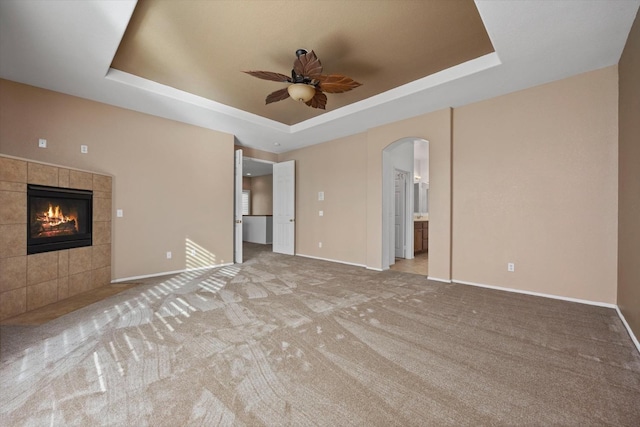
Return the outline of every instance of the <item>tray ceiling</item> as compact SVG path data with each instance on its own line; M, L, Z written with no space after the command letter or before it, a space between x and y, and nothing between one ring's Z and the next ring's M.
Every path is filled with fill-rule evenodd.
M282 0L240 2L236 1L185 1L139 0L112 64L113 68L289 125L295 124L492 52L493 48L474 2L470 0L450 1L382 1L360 0L316 1ZM346 93L328 95L327 111L311 108L289 99L265 106L265 96L287 84L256 79L241 72L245 70L265 70L290 75L297 48L313 49L322 62L325 74L344 74L360 82L363 86Z

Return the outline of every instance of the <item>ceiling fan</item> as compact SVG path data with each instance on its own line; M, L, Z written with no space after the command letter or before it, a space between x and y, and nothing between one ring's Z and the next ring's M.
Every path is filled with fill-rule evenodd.
M337 74L323 75L321 62L313 51L308 52L304 49L297 49L296 54L297 58L294 62L291 76L269 71L243 71L250 75L261 79L286 83L291 83L288 87L276 91L266 96L266 105L271 103L289 98L302 102L313 108L325 109L327 101L326 93L343 93L362 85L347 76Z

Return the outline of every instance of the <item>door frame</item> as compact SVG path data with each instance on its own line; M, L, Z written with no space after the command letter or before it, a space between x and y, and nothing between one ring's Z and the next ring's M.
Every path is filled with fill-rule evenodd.
M243 174L242 170L243 164L243 151L237 148L234 152L234 216L234 263L243 263L243 228L242 219L242 182Z
M393 263L395 263L395 258L411 259L414 256L409 256L409 241L413 241L408 230L408 224L412 223L411 218L413 210L411 209L410 198L410 187L412 180L410 180L411 173L402 169L394 168L393 172L394 186L394 199L393 208L394 212L393 216L394 220L394 226L390 227L393 236L390 235L391 240L389 241L394 243L394 255ZM395 233L395 219L397 216L395 198L395 182L398 175L404 176L404 184L402 189L403 195L403 201L401 209L402 224L400 233L403 238L402 256L398 256L395 245L395 241L396 237Z

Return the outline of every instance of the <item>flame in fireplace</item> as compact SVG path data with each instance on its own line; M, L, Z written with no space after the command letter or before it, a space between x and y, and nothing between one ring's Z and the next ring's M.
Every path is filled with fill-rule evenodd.
M64 215L60 207L55 205L55 209L50 203L49 208L44 214L48 222L52 225L57 225L62 223L71 221L73 218Z
M69 215L69 216L64 215L60 206L55 206L49 204L48 210L36 215L36 222L40 229L41 233L54 234L65 234L78 232L77 218L74 216Z
M59 206L56 206L54 210L51 204L49 204L49 208L47 212L45 212L45 216L47 217L50 222L54 222L59 223L63 222L67 220L63 214L62 211Z

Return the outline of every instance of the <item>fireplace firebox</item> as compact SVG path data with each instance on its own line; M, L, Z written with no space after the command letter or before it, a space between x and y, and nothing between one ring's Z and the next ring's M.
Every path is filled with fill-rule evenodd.
M28 185L27 192L27 254L33 254L92 245L92 199L93 195L92 191L34 185Z

